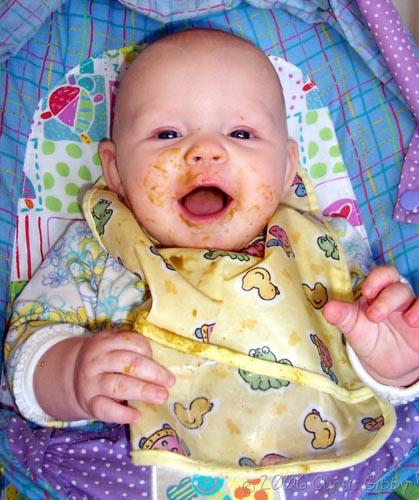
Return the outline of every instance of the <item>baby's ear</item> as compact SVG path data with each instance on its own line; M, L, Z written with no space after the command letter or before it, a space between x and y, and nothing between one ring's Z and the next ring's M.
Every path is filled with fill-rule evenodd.
M102 140L99 145L99 154L101 161L103 170L103 174L109 189L120 196L120 197L124 198L124 192L117 166L115 145L113 141L109 140Z
M299 161L299 157L298 146L296 142L292 139L287 139L287 160L286 171L284 176L283 193L285 194L291 186L296 174Z

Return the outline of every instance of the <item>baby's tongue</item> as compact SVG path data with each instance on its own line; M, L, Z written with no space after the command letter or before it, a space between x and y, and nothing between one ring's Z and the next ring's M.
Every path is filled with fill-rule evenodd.
M194 190L183 198L183 204L193 215L209 215L219 211L224 207L225 197L224 193L217 188L209 187L202 187Z

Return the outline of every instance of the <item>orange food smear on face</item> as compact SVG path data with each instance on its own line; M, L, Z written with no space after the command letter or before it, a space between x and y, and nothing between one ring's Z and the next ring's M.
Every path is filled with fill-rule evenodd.
M151 203L161 208L164 204L164 191L157 191L159 187L159 186L155 185L150 188L150 190L147 190L147 196Z
M143 185L146 189L146 193L148 198L151 203L159 207L164 206L166 198L165 189L165 182L170 178L170 174L168 167L176 168L180 167L179 158L180 148L172 148L159 154L155 162L149 168L143 180ZM156 180L153 179L157 176Z
M169 161L173 161L173 160L178 158L180 152L180 148L179 147L175 147L163 151L159 154L157 158L158 160L162 160L166 162Z
M153 165L153 168L159 172L160 172L163 178L167 179L169 177L169 173L168 172L165 168L160 165L156 164L157 165Z
M198 228L199 226L199 225L192 222L187 219L181 214L180 213L180 217L184 223L188 226L192 228Z
M192 186L200 174L198 172L194 171L191 169L187 169L187 170L179 175L177 179L179 187L180 186Z

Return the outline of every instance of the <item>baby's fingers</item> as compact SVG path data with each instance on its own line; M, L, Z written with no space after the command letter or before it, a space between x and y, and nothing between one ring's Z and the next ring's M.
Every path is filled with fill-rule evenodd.
M108 397L100 395L92 398L89 402L89 408L91 415L99 421L120 424L131 424L138 420L140 416L140 412L136 409L119 403Z
M415 327L419 327L419 298L416 298L414 301L405 313L404 317L409 326L413 328Z
M114 330L110 331L102 331L92 337L92 341L96 339L101 342L102 350L106 351L123 350L127 350L135 352L141 355L151 357L152 355L152 351L149 343L147 339L138 333L127 331L119 331Z
M410 307L415 296L409 286L398 281L387 286L383 289L373 301L371 301L365 312L368 319L373 322L376 323L380 322L386 319L389 315L395 311L405 311Z
M99 394L106 396L115 400L136 400L153 404L161 404L165 402L168 396L168 392L166 388L156 384L121 374L113 373L105 373L100 376L98 383L98 390Z
M134 352L128 351L113 351L108 353L106 360L108 371L124 374L129 376L160 385L171 387L175 382L175 377L170 371L155 361L151 358L139 355Z
M350 303L334 300L330 300L324 307L322 312L326 320L330 323L336 325L347 338L355 352L361 356L367 356L373 350L376 340L376 336L366 334L368 331L368 321L364 314L361 314L361 307L360 302Z
M383 289L392 284L400 282L400 276L398 272L394 267L387 265L381 265L374 268L367 277L364 282L362 286L362 294L365 299L369 302L375 299Z

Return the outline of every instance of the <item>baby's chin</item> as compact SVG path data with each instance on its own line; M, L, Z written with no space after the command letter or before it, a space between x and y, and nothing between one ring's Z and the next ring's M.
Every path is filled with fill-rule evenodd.
M239 252L246 248L248 244L258 236L266 225L265 221L257 221L260 223L252 225L252 231L250 231L249 224L245 223L241 225L237 223L233 223L223 224L215 223L205 226L178 224L174 223L170 225L164 223L148 225L141 224L151 238L157 240L156 243L159 247L168 248L189 248L219 250L234 252Z

